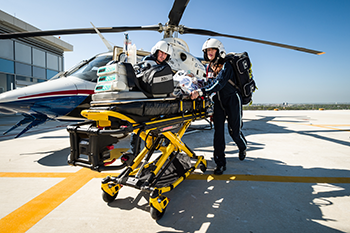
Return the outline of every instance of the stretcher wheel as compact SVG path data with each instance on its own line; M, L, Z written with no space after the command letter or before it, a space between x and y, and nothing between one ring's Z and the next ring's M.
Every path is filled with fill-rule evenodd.
M200 163L199 166L200 170L204 173L206 171L207 167L202 163Z
M155 220L158 220L162 218L166 209L163 210L163 212L158 211L157 209L151 206L150 209L150 213L151 217Z
M119 194L117 193L113 196L110 195L104 191L102 191L102 199L107 203L113 202L117 196Z

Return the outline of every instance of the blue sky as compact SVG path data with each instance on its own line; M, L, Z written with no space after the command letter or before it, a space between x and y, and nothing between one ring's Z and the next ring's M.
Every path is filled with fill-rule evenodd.
M296 51L232 39L216 37L224 43L227 52L237 52L248 51L253 64L253 74L259 88L254 95L254 103L341 103L350 103L350 0L300 0L288 1L266 0L248 0L244 1L230 0L190 0L180 23L188 27L212 30L223 33L283 43L323 51L327 53L319 56ZM97 27L120 26L131 26L152 25L160 23L166 23L173 1L167 0L89 1L74 1L62 0L58 2L39 0L23 1L25 0L10 1L0 0L0 9L43 30L91 27L90 21ZM65 69L98 53L106 51L106 47L97 35L69 35L60 38L74 46L74 51L65 53ZM162 38L162 34L155 32L134 32L130 31L129 36L138 49L150 50L155 43ZM201 46L208 37L188 34L178 36L187 42L193 55L202 57ZM115 45L122 45L124 34L104 34L105 38Z

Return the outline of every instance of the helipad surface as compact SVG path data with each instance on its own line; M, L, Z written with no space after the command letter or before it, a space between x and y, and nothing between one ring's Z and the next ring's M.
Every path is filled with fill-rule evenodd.
M350 214L350 111L244 111L244 133L248 141L247 157L243 162L238 159L237 148L227 134L226 141L227 171L221 176L212 175L214 164L212 155L213 130L198 130L185 135L183 141L199 155L204 155L209 165L204 175L197 171L175 189L165 195L171 199L164 216L158 221L153 220L149 214L148 195L132 188L123 187L115 201L107 205L101 198L100 181L106 174L66 165L69 152L69 136L65 128L68 123L53 122L37 127L17 139L12 139L16 132L8 136L0 136L0 232L176 232L350 232L349 218ZM20 116L0 116L0 133L4 132L19 120ZM198 121L192 126L199 128L207 125L205 121ZM130 140L127 138L121 142L121 147L128 146Z

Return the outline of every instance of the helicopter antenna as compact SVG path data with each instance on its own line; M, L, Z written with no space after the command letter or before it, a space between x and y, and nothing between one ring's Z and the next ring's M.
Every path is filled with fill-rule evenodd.
M93 27L94 28L96 32L99 36L103 42L106 46L108 50L109 51L113 51L113 47L111 45L104 37L100 32L94 25L92 22L90 22Z

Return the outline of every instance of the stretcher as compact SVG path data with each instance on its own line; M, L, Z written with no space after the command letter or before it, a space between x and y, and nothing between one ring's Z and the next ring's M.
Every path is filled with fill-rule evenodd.
M68 158L68 164L75 166L81 166L98 172L107 171L122 170L118 176L107 176L101 181L102 196L103 200L108 203L114 201L123 186L128 186L150 194L149 201L151 217L156 220L160 219L163 215L169 202L168 198L163 194L175 188L192 173L198 167L202 172L206 171L207 163L203 156L196 155L181 139L192 122L201 119L205 119L211 115L211 101L207 98L194 100L181 98L166 97L162 98L131 100L119 98L119 100L101 100L91 102L91 108L83 111L82 115L88 119L86 122L67 126L70 137L71 153ZM118 148L117 143L131 133L138 135L144 142L145 146L140 152L136 149L135 153L128 152L129 148ZM140 139L136 143L140 145Z

